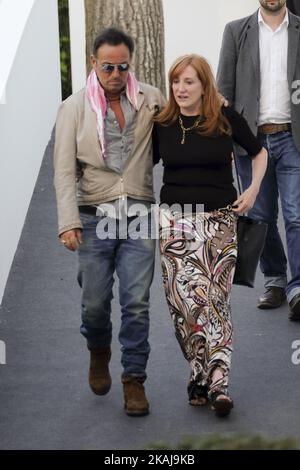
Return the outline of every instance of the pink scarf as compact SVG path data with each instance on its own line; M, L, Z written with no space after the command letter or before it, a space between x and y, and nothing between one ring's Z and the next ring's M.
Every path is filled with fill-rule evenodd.
M106 149L105 140L105 117L107 108L107 104L104 91L99 82L96 73L93 68L87 80L86 90L86 94L91 106L92 110L96 113L97 119L97 130L102 153L103 158L105 158ZM137 98L139 91L139 84L132 72L128 73L128 78L126 90L126 94L127 98L136 111L137 109Z

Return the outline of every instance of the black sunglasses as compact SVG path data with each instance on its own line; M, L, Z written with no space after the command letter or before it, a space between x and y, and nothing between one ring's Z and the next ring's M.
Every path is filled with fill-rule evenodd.
M106 63L104 63L100 65L101 70L106 73L112 73L115 69L116 66L118 70L120 72L124 72L128 71L129 67L130 67L128 63L114 64Z

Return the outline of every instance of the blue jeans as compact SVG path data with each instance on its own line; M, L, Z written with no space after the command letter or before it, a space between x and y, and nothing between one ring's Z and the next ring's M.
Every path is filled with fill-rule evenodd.
M264 250L262 254L260 266L265 278L265 287L276 286L285 288L289 303L296 294L300 293L300 154L295 145L291 133L287 131L269 135L258 134L259 139L268 152L268 167L262 183L260 191L253 208L249 212L249 216L268 223L268 231ZM251 182L252 171L250 158L246 156L237 157L238 172L241 178L243 190L247 188ZM277 225L278 219L278 196L280 197L286 233L288 258L291 274L291 279L287 284L287 260Z
M114 272L116 271L119 281L119 299L122 313L119 340L121 344L123 372L123 376L133 376L146 378L146 366L150 350L150 346L148 342L149 326L149 293L154 271L155 255L155 240L147 239L141 239L133 240L129 238L119 239L118 234L120 221L116 220L117 239L99 239L96 232L96 228L100 218L91 214L81 213L80 215L83 225L83 242L79 250L79 264L78 281L82 289L82 323L80 331L87 340L88 347L93 348L109 347L112 339L111 302L113 295Z

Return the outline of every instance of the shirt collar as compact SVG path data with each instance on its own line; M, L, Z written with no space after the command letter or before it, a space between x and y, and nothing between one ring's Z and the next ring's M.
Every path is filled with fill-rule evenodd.
M284 18L282 22L279 26L274 32L277 31L282 28L284 24L286 24L288 28L289 24L289 19L288 10L286 7L286 13ZM261 9L259 7L258 14L258 22L259 24L263 24L265 26L269 29L271 29L265 22L263 18L261 13Z

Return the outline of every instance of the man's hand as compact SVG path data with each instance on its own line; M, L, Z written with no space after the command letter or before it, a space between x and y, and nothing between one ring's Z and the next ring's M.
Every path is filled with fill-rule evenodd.
M76 251L81 243L82 243L82 238L81 234L82 230L80 229L72 229L61 234L59 238L61 242L65 247L71 251Z
M221 105L222 106L227 107L229 106L229 102L228 101L224 96L219 93L218 93Z

